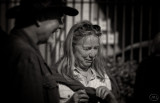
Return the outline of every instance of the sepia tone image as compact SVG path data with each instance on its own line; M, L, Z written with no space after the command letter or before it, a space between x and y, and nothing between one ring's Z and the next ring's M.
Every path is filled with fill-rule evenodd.
M160 103L160 86L158 82L160 77L159 67L160 69L160 7L157 0L74 0L0 0L0 19L1 51L0 55L1 61L1 76L2 82L1 93L4 103L14 102L19 103L142 103Z

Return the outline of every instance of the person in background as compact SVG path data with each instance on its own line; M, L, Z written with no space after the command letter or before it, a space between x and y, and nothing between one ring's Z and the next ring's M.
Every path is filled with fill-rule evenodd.
M1 68L5 66L2 65L4 64L3 61L7 60L7 59L4 54L5 52L5 48L7 43L8 33L3 30L1 26L0 29L0 44L1 50L0 51L0 55L1 63L0 61ZM6 81L3 79L4 77L4 70L6 69L1 69L0 78L2 79L0 79L2 83ZM1 91L5 88L1 87L0 87L1 88L0 92Z
M76 9L66 6L62 0L21 0L20 5L9 9L7 13L7 18L15 18L15 25L9 34L5 51L5 56L8 60L3 61L3 68L5 71L3 76L4 82L2 82L4 89L3 87L4 92L1 91L3 97L2 101L6 103L12 102L15 103L59 103L59 94L57 86L57 82L54 77L52 72L45 61L42 57L38 47L38 45L46 43L48 39L54 32L63 27L63 21L64 15L75 16L79 13Z
M8 34L3 30L1 26L0 27L0 31L1 41L0 42L3 44L8 36Z
M143 102L148 103L159 103L160 101L160 85L158 81L158 80L160 77L160 71L159 73L160 65L160 33L157 33L157 34L152 41L151 48L151 55L141 61L138 68L136 72L136 79L134 89L134 102L137 103Z
M80 82L85 87L95 88L95 96L97 98L92 98L88 95L86 95L86 90L84 89L75 92L70 88L63 84L59 83L60 102L63 103L67 102L68 103L82 103L86 102L93 103L102 102L113 103L117 103L119 96L118 98L118 94L116 99L114 93L118 93L118 88L115 81L111 76L107 70L104 65L104 61L102 61L101 52L100 38L101 34L101 30L100 26L96 25L93 25L91 22L87 21L82 21L72 26L68 34L64 44L64 56L56 63L57 72L63 76L68 82L73 81L73 85L75 80Z

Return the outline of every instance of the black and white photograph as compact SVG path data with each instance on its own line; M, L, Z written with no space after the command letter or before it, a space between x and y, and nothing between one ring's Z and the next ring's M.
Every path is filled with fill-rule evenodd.
M158 0L0 0L0 43L1 47L0 58L1 74L0 72L1 84L0 90L1 96L0 103L160 103L160 83L158 82L160 78L160 8Z

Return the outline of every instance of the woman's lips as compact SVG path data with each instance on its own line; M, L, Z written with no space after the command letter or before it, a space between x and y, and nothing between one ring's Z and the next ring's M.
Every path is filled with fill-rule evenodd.
M86 60L86 62L91 63L92 63L92 60Z

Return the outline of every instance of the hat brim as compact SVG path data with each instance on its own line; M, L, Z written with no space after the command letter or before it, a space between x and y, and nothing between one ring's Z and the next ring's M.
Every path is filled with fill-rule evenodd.
M61 12L66 15L73 16L79 15L77 14L79 13L77 9L71 7L65 6L60 6L62 7L52 7L51 9L51 7L47 9L50 9L50 13L52 9L54 10L56 8L57 9L58 8L60 11ZM20 13L22 13L21 8L20 6L16 6L11 8L7 11L6 15L8 19L9 18L16 18L16 16ZM54 13L54 11L52 12Z
M62 11L65 15L74 16L78 15L79 11L78 13L78 10L74 9L76 8L73 8L66 6L65 8L64 6Z

